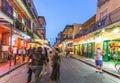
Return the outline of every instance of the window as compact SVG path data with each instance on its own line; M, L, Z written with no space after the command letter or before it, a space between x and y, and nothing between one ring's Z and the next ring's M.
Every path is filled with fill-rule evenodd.
M13 13L13 15L15 19L18 19L18 15L15 10L14 8Z

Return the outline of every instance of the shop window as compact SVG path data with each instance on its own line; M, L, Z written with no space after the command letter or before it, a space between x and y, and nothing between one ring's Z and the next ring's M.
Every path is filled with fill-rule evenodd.
M111 54L113 53L113 51L114 49L117 53L118 56L120 53L120 42L109 42L109 50ZM112 56L112 55L111 55L111 56Z

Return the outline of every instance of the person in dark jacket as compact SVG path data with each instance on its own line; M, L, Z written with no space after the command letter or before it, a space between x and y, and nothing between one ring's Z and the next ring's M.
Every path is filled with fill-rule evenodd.
M44 60L43 66L42 73L41 71L40 77L41 77L47 74L47 66L49 59L48 58L48 54L47 49L43 44L42 47L42 56L44 56L45 62Z
M30 67L33 73L34 71L35 75L35 82L33 83L40 83L39 73L40 74L41 73L43 65L44 58L41 53L42 53L39 49L42 47L39 47L36 49L35 50L31 57L30 58L31 60Z
M34 53L36 49L35 47L33 48L30 47L28 50L28 56L29 58L28 67L29 65L30 67L31 62L32 58L31 60L33 53L34 55ZM32 74L32 69L31 69L29 66L28 72L28 78L27 83L30 83L31 82Z
M58 81L60 78L60 68L61 60L61 56L59 52L59 49L57 48L55 48L55 55L53 57L53 68L51 78L51 80L56 81Z

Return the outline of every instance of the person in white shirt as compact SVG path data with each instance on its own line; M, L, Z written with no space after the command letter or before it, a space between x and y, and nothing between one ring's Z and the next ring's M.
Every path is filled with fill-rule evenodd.
M22 61L24 62L25 61L26 51L25 47L22 47L21 49Z
M100 66L100 73L102 73L103 67L103 63L102 59L104 54L104 52L102 52L100 48L97 48L96 52L95 50L95 62L96 68L96 72L98 72Z
M17 47L13 46L13 51L14 61L14 65L16 65L16 61L17 51Z

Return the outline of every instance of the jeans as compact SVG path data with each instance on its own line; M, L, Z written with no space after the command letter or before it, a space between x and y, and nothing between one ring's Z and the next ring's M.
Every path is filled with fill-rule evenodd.
M42 65L38 66L30 66L31 70L35 73L35 83L40 83L40 77L39 76L42 70Z
M24 63L25 59L26 54L22 54L22 60Z

